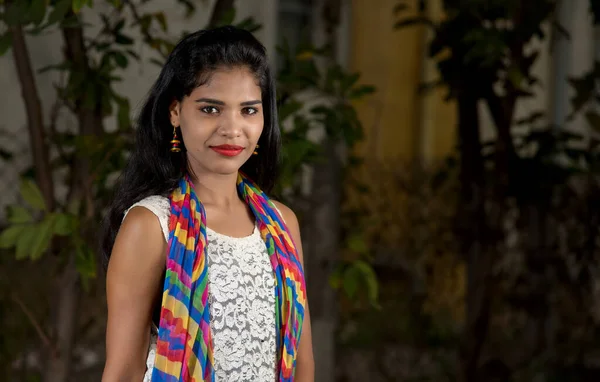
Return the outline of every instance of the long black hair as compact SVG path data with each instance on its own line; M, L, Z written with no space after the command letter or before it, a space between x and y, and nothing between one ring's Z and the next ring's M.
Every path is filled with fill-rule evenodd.
M119 179L112 204L107 212L101 246L106 266L125 211L136 202L150 195L169 195L177 186L179 180L189 170L184 141L180 153L170 152L173 129L169 116L169 107L174 100L181 101L185 96L189 96L194 89L207 81L211 73L220 68L247 67L256 77L261 89L264 119L264 128L258 142L260 149L259 155L253 155L240 169L266 192L270 191L274 184L278 166L281 140L278 122L276 103L275 82L269 66L265 48L250 32L230 26L208 30L200 30L185 37L176 46L168 57L141 110L136 125L135 145L127 164Z

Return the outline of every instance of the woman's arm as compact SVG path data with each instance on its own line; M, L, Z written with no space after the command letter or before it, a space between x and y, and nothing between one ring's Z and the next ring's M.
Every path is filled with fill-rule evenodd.
M311 326L310 314L308 300L307 301L297 358L297 364L295 374L295 382L314 382L315 368L313 354ZM300 231L298 221L293 211L289 208L281 203L275 202L283 217L293 239L303 268L304 268L302 245Z
M142 381L146 368L146 359L149 345L151 321L153 304L160 293L162 276L165 270L166 243L157 217L144 207L134 207L127 215L117 235L109 263L107 274L107 292L108 314L106 341L106 362L102 378L102 382Z

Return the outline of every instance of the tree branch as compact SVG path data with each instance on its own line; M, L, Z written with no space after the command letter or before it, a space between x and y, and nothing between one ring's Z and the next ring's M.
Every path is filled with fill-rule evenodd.
M145 41L148 45L152 46L154 41L157 40L150 33L147 29L142 27L142 18L137 9L136 5L134 5L132 1L127 1L124 3L128 6L135 21L140 27L140 31L144 37ZM163 59L166 59L167 55L166 53L157 48L156 51L160 54Z
M44 198L47 208L50 210L54 209L54 192L52 174L49 162L49 155L45 135L42 107L35 80L35 75L32 68L31 62L23 32L22 26L17 25L10 28L12 37L12 51L22 93L22 97L25 104L27 118L29 138L35 170L36 180Z
M88 75L91 71L89 64L84 42L84 34L81 26L69 26L62 28L62 32L65 43L65 60L71 62L73 66L73 71ZM79 130L79 135L100 135L103 131L103 123L101 106L98 101L94 108L84 106L84 94L80 92L74 101ZM69 199L73 197L85 197L82 193L85 180L89 172L89 160L80 160L76 162L73 179L69 193ZM71 12L70 17L76 17ZM91 205L86 208L91 209Z
M63 100L58 96L56 100L52 107L50 117L49 129L52 136L57 136L58 134L57 127L56 129L58 119L60 115L60 110L65 104ZM64 150L63 146L59 143L57 143L56 148L59 156L65 163L69 163L68 156Z
M34 328L43 343L47 346L51 353L54 357L58 355L58 352L56 348L37 320L33 314L29 309L23 302L13 291L10 295L12 300L18 305L26 316Z

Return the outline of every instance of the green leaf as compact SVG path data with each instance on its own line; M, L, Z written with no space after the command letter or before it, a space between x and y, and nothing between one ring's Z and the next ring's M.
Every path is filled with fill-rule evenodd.
M16 245L19 237L25 226L21 225L12 225L3 231L0 235L0 247L5 249L13 247Z
M40 258L47 249L50 243L51 239L53 235L53 231L54 219L50 217L37 224L37 231L32 244L31 244L29 256L30 256L32 260L36 260Z
M128 60L126 56L123 53L119 52L113 52L115 53L111 56L113 57L116 64L121 68L126 68L128 64Z
M513 65L507 69L507 80L512 84L514 88L519 89L521 89L523 83L525 79L525 77L521 70L517 67Z
M279 107L279 117L281 121L283 121L301 109L303 105L302 103L295 101L288 101Z
M250 32L250 33L254 33L262 28L262 25L256 22L252 17L249 17L239 22L235 25L237 28L246 30Z
M1 148L0 149L0 159L1 159L5 161L9 161L13 159L14 158L14 154L13 153Z
M345 270L343 278L343 287L346 294L349 298L353 298L357 293L360 280L360 275L356 267L350 266Z
M74 232L75 224L74 216L66 214L60 213L54 215L54 220L53 231L56 235L65 236L69 235Z
M74 198L68 202L67 207L67 212L73 215L78 215L80 212L81 207L82 203L80 198Z
M313 114L321 115L325 116L334 113L334 112L335 111L328 107L320 105L321 106L316 106L310 109L310 112Z
M12 224L20 224L31 223L34 219L28 210L21 206L16 205L8 206L8 221Z
M217 25L218 26L228 25L233 24L236 14L236 9L235 7L231 7L225 12L223 14L220 20L218 20Z
M132 57L138 61L140 60L140 56L134 51L130 49L127 49L126 52Z
M121 19L114 27L114 32L120 32L123 28L125 25L125 19ZM106 22L108 25L110 23L108 19L107 18Z
M22 179L20 187L21 194L24 200L31 206L39 210L45 210L46 207L43 196L40 190L34 182L28 179Z
M308 140L295 139L286 143L283 148L282 154L284 159L283 160L287 166L298 167L302 164L306 163L315 158L318 151L318 147L315 143Z
M194 12L196 7L195 3L197 2L194 0L175 0L186 8L186 11L185 16L188 17L192 15Z
M571 98L572 112L571 116L581 109L590 99L593 95L596 88L596 80L600 71L600 66L597 62L593 70L580 77L572 78L574 77L569 78L568 81L573 88L574 92L574 96Z
M159 67L162 67L164 64L164 62L158 59L154 58L150 58L149 62L153 63L154 64Z
M323 90L328 93L332 94L336 93L335 85L336 85L338 78L339 80L340 69L339 65L335 65L328 68L327 72L326 72L324 81L323 82Z
M72 9L74 13L78 13L88 2L88 0L72 0Z
M46 0L33 0L30 5L29 10L29 17L31 21L35 26L41 24L44 19L46 12Z
M137 23L139 25L143 35L147 33L148 32L152 22L152 15L150 14L146 14L142 16L141 16Z
M347 244L349 249L354 252L360 254L365 254L369 252L369 249L366 243L366 242L362 236L358 234L350 236L350 237Z
M356 73L352 73L354 74L347 75L340 79L340 90L342 95L345 95L358 81L360 77L360 74Z
M361 260L359 260L354 263L354 267L361 273L363 279L366 284L367 290L367 294L368 298L372 305L378 307L379 284L377 278L376 274L371 265Z
M336 290L340 288L342 285L343 274L342 274L340 269L338 267L329 277L329 284L332 288Z
M71 7L72 3L72 0L58 0L55 4L48 18L47 23L49 25L62 21Z
M71 66L69 63L65 62L64 63L58 64L54 64L45 66L39 69L38 68L38 73L42 74L51 70L61 71L65 71L69 69Z
M16 259L21 260L29 256L32 247L35 240L38 235L38 225L29 225L24 227L17 241L16 250Z
M71 4L73 12L76 13L78 13L82 8L84 4L84 0L72 0L72 4Z
M367 95L372 94L376 91L376 87L369 85L362 85L360 86L355 88L350 91L348 97L349 99L354 100L359 99Z
M399 29L412 26L419 25L423 25L428 26L432 28L436 28L434 22L430 19L426 17L421 16L417 16L417 17L408 18L400 21L395 24L393 28Z
M131 45L134 43L133 39L121 34L117 34L115 37L115 41L117 44L126 45Z
M0 56L2 56L8 51L12 44L12 35L10 31L7 31L7 32L1 35L0 38Z
M586 119L590 125L596 132L600 132L600 115L596 112L592 111L588 111L585 115Z
M96 45L95 43L95 48L98 52L102 52L107 50L107 49L111 47L111 44L109 43L97 43Z
M167 25L166 18L164 12L158 12L153 15L159 24L162 30L162 31L167 32L168 27Z
M2 18L6 25L11 26L22 25L27 24L29 20L28 5L27 1L14 1L9 4L6 8Z
M128 100L124 98L124 102L118 102L117 120L118 122L119 129L125 130L126 129L131 125L130 116L130 109L129 102Z

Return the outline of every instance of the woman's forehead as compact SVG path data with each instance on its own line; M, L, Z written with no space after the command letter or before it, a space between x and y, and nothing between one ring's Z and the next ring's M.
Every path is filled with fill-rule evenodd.
M203 94L211 93L212 94L221 94L230 98L243 97L250 95L256 96L261 94L261 89L257 80L253 73L249 70L244 68L237 68L235 69L221 69L213 71L207 79L192 91L190 97L194 98Z

